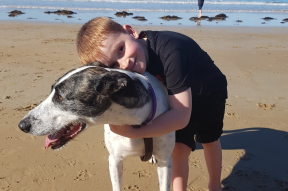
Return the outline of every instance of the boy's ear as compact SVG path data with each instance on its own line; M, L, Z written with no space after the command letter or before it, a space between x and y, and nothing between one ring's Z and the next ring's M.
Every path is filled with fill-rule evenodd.
M139 38L139 34L129 25L123 25L123 27L130 35L134 36L135 39L138 39Z

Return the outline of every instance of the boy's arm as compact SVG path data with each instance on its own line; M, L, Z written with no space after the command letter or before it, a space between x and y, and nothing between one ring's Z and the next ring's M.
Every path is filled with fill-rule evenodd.
M169 105L170 109L166 112L156 118L150 123L143 127L139 128L133 128L127 125L122 126L110 125L110 129L115 133L129 138L146 138L158 136L165 134L184 128L188 124L191 115L192 107L192 101L191 88L177 94L169 96Z

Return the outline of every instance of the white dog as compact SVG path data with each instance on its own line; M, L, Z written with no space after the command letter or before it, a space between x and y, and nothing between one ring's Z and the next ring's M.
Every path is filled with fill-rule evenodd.
M149 73L139 74L123 70L105 68L91 65L78 68L69 72L57 80L57 82L52 86L52 90L48 98L35 108L28 113L18 125L21 130L32 135L48 135L45 142L46 149L50 146L54 149L60 148L75 136L82 131L85 127L97 124L104 124L105 132L105 143L110 155L109 158L109 168L113 191L120 191L122 186L123 159L128 156L143 156L145 152L145 148L143 139L130 139L119 135L112 132L107 124L122 125L140 125L150 117L153 110L153 94L155 95L154 99L157 103L157 107L154 111L155 117L168 110L168 99L167 92L162 83ZM175 141L175 131L158 137L153 137L153 158L157 160L158 166L157 168L159 181L160 191L170 191L171 167L171 153L174 147ZM154 88L154 93L149 91L150 87Z

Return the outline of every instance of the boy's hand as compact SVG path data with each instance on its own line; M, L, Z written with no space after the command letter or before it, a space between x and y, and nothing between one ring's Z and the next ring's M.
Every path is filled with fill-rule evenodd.
M131 127L133 126L127 125L113 125L109 124L110 128L110 130L116 134L120 135L125 137L132 138L136 135L134 135L135 133L135 128Z

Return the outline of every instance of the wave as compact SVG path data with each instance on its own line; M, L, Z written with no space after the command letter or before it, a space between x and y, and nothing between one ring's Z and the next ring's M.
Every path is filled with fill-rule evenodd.
M150 0L71 0L76 2L97 2L116 3L127 3L136 4L140 3L149 4L197 4L199 3L195 0ZM288 3L284 2L278 2L274 1L268 2L262 1L256 2L258 1L225 1L219 0L221 1L205 1L205 4L209 4L224 5L254 5L281 6L288 6ZM61 1L68 2L72 2L69 0L59 0ZM57 0L50 0L53 1L59 1Z
M74 8L76 7L70 8L62 7L42 6L15 6L10 6L2 5L0 8L4 8L23 9L34 9L53 10L61 10L65 9L83 11L112 11L116 12L120 10L119 9L111 8ZM245 12L252 13L254 12L259 13L288 13L288 10L218 10L214 9L216 10L205 10L205 12L227 12L238 13ZM188 9L188 10L170 10L160 9L131 9L127 8L129 9L124 9L122 10L133 12L131 11L138 12L195 12L195 10Z
M174 1L160 0L118 0L89 0L88 2L98 2L123 3L147 3L152 4L150 3L157 4L198 4L198 2L194 0L191 1L187 0L185 1L181 0L177 1L173 0ZM205 4L209 4L226 5L259 5L278 6L288 6L288 3L278 2L261 2L251 1L253 2L245 1L246 2L240 1L205 1ZM87 1L88 0L84 0L84 2L87 2ZM77 0L80 1L82 0Z

